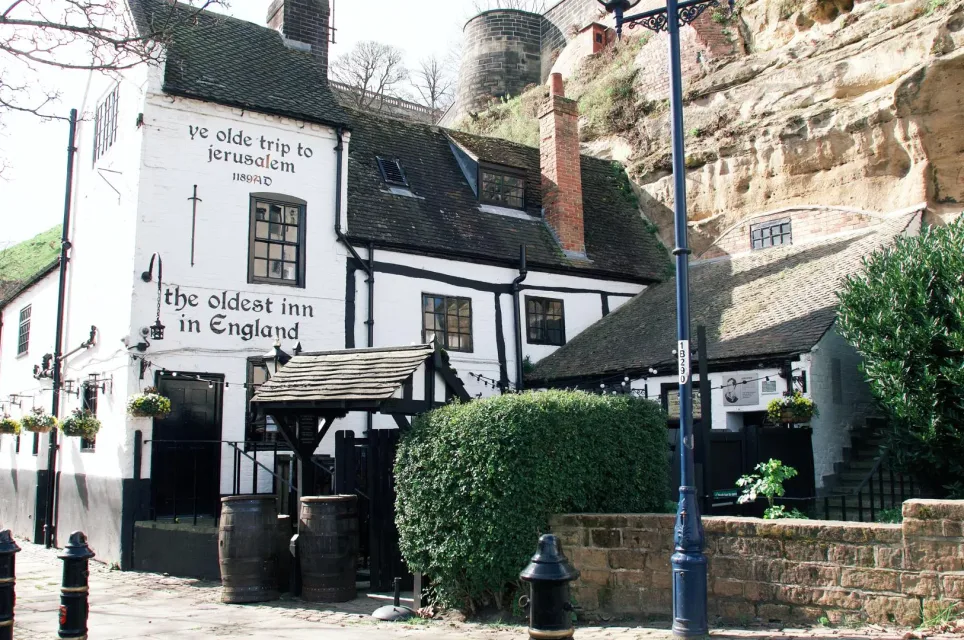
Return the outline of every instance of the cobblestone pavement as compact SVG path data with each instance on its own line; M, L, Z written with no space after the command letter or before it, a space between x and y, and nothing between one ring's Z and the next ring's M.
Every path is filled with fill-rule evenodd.
M294 599L258 605L227 605L220 603L220 587L217 583L167 577L156 574L113 571L98 563L91 562L89 637L93 640L121 640L139 638L191 639L196 638L267 638L300 640L332 637L341 640L411 639L422 640L476 639L481 640L520 640L528 637L524 627L439 621L417 621L413 624L375 622L369 615L379 604L367 599L360 599L344 605L310 605ZM17 601L15 627L15 640L49 640L56 637L62 564L54 551L20 541L23 551L17 555ZM869 627L855 630L811 629L776 629L714 630L712 635L719 640L820 639L898 640L904 635L899 631ZM631 626L579 627L576 640L668 640L671 636L667 626L658 624L643 627Z

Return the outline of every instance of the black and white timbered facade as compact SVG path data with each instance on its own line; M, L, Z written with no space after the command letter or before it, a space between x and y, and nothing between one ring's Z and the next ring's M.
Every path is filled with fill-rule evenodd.
M93 441L62 437L56 457L54 532L86 531L101 560L135 567L134 522L150 518L215 515L219 494L276 490L277 480L252 460L272 468L287 446L274 417L250 410L259 387L273 375L275 345L288 354L435 344L470 398L519 387L526 361L537 362L665 275L668 255L625 194L626 176L609 162L557 153L341 108L327 87L327 29L327 1L279 0L272 5L269 27L206 13L175 29L161 66L133 68L118 79L95 76L78 137L65 312L65 353L97 334L95 341L61 363L71 392L62 394L63 415L87 402L104 426ZM7 408L13 416L52 402L49 380L32 372L52 350L57 288L49 276L4 303L0 366L0 398L29 398ZM47 438L0 437L1 522L22 536L38 539L46 522ZM375 430L399 428L395 415L360 411L340 416L316 448L318 459L333 455L338 431L363 437ZM543 138L556 149L579 149L560 119L576 117L568 100L556 95L545 108ZM175 405L164 421L127 416L127 398L156 385ZM155 28L172 11L165 0L129 0L133 17L143 30ZM579 179L554 180L562 161L580 166ZM554 206L562 200L576 204L561 223ZM24 313L30 315L29 343L20 330ZM415 398L425 376L414 374ZM149 328L163 325L163 339Z

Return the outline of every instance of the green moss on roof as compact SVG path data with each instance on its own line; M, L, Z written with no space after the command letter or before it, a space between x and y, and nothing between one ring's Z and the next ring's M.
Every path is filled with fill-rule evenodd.
M59 225L30 239L0 251L0 281L24 282L31 279L56 260L60 253L60 241L62 229Z

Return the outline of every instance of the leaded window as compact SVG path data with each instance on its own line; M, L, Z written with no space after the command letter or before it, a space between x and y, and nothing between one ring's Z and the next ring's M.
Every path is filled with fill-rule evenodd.
M423 294L423 341L428 342L434 337L441 346L452 351L473 352L472 328L471 298L451 297L427 294Z
M95 115L94 138L94 163L107 152L107 150L117 141L119 85L115 85L104 99L97 107Z
M787 219L782 220L762 223L751 226L751 245L753 250L763 249L772 247L792 244L792 238L791 221Z
M564 304L562 300L531 297L526 296L526 316L528 343L560 346L564 345L566 340L565 335Z
M32 309L31 305L28 305L21 309L19 316L19 329L17 355L22 355L27 353L29 348L29 339L31 319Z
M304 287L305 241L305 203L293 199L269 198L253 195L251 201L250 243L249 256L249 282L277 284Z
M481 184L480 199L482 203L517 209L525 209L525 178L523 174L516 174L483 167L480 171Z

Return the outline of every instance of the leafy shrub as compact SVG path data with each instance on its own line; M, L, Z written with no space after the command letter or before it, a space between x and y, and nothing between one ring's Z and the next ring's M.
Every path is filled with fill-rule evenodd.
M736 481L737 486L743 488L743 492L738 499L738 503L743 504L755 502L759 496L767 497L768 507L764 514L764 519L773 519L790 518L807 519L806 515L794 508L789 514L783 505L775 505L775 498L785 496L784 482L798 475L798 471L792 466L784 465L782 461L771 458L768 462L758 464L755 468L756 474L745 475Z
M130 398L128 402L128 413L134 417L150 417L164 419L171 411L171 402L168 398L157 393L156 389L152 388L146 388L143 393L135 395Z
M877 513L877 522L882 523L898 524L903 522L902 506L897 506L892 508L882 509Z
M0 418L0 434L13 435L19 435L21 431L21 423L10 416L5 414Z
M415 420L413 429L402 438L396 462L397 492L396 517L403 554L410 568L431 576L439 603L473 610L482 605L504 606L518 587L518 575L533 554L540 534L547 532L550 514L578 512L660 512L668 490L668 464L665 440L665 415L655 403L626 396L598 396L580 392L551 391L508 395L443 407Z
M23 417L21 423L24 430L35 433L46 433L57 426L58 422L54 416L47 414L45 410L41 408L35 408Z
M60 424L60 428L63 434L68 437L81 437L89 439L93 439L99 431L101 427L101 422L88 410L76 409L65 419Z
M917 237L899 237L891 247L879 250L865 260L863 273L849 278L839 296L838 332L863 356L863 369L873 393L890 415L886 429L890 458L897 471L914 476L936 497L964 497L964 398L964 276L964 223L960 218L948 226L927 228Z

